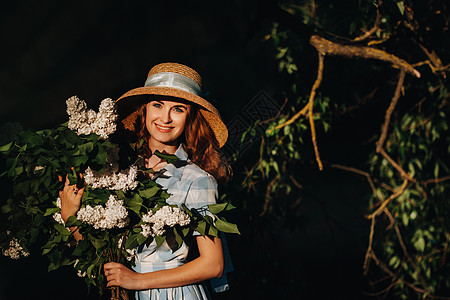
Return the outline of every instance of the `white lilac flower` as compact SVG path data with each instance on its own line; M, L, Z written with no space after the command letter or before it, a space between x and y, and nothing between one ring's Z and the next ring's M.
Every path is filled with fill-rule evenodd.
M53 214L53 218L57 223L62 224L64 225L65 223L60 212L58 212ZM59 196L56 201L56 204L58 208L61 208L61 200Z
M72 96L66 101L67 109L67 114L70 116L78 114L82 112L86 111L87 107L85 101L81 100L76 96Z
M144 225L141 225L142 230L141 233L144 237L149 237L152 233L151 226L147 224L142 224Z
M15 260L22 258L20 257L27 257L31 254L29 252L25 251L21 245L19 243L17 239L13 237L10 241L8 249L4 249L2 252L4 256L8 256L12 259L16 259Z
M99 205L93 207L89 205L87 205L79 210L77 213L77 219L88 224L93 226L96 229L102 229L122 228L128 225L129 220L128 215L127 209L123 205L123 200L117 200L114 195L110 195L110 196L105 206Z
M42 166L36 165L33 171L36 172L41 170L45 168Z
M80 271L82 270L77 270L77 276L82 278L86 277L87 273L85 272Z
M146 214L142 216L142 221L148 224L141 225L142 230L141 234L147 237L150 235L150 224L154 224L151 227L151 231L158 236L163 235L165 232L164 226L168 226L172 227L176 225L185 226L189 224L190 220L189 216L183 210L178 207L174 207L167 205L161 208L154 213L150 211Z
M114 133L116 129L116 125L117 115L115 109L115 105L113 100L109 98L102 100L100 105L96 120L92 125L93 131L97 134L106 139L110 134Z
M68 128L77 132L78 135L82 134L87 135L91 133L94 133L98 135L103 139L107 139L109 135L115 132L116 128L116 121L118 117L113 100L109 98L102 100L98 113L92 110L88 110L85 101L73 96L66 101L67 107L67 113L69 116Z
M131 166L131 167L118 173L105 171L105 173L101 173L93 170L89 167L85 170L85 175L84 177L85 183L92 186L92 188L105 188L111 190L123 190L124 192L128 190L132 190L136 188L138 184L136 177L138 173L138 170L136 166Z

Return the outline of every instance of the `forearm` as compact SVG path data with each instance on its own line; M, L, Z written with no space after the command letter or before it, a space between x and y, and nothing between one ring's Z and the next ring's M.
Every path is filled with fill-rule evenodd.
M107 277L108 282L107 286L120 286L127 289L136 290L142 290L158 288L166 288L183 286L203 281L212 278L221 276L223 271L223 258L222 245L219 238L212 239L208 237L201 236L196 238L200 256L196 259L181 266L175 268L146 273L137 273L118 263L111 262L104 265L105 274Z
M200 257L192 261L179 267L147 273L140 274L140 289L166 288L183 286L200 282L209 279L219 277L222 275L223 267L223 262L211 261Z

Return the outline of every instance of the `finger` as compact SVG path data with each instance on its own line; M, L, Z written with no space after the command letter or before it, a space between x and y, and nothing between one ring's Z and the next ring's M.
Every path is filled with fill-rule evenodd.
M113 281L108 281L107 286L108 287L114 286Z
M112 264L114 263L110 262L107 262L109 263L105 263L104 266L104 270L106 270L112 268Z
M109 268L107 269L111 269L119 266L121 264L114 262L109 262L105 264L104 263L104 267Z
M67 175L66 174L65 186L70 186L70 181Z
M85 186L81 187L79 190L79 194L82 195L85 189Z

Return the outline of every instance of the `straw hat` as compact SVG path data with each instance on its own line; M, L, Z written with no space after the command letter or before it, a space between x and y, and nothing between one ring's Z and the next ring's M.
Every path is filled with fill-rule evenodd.
M175 63L162 63L153 67L148 74L144 87L140 87L129 91L123 95L116 101L122 122L127 130L134 131L134 126L137 116L136 108L141 105L149 101L149 97L143 97L147 95L163 96L166 98L176 98L172 100L180 99L197 104L200 108L200 112L206 120L214 133L220 148L224 145L228 136L228 131L217 110L211 103L201 97L201 77L196 71L184 65Z

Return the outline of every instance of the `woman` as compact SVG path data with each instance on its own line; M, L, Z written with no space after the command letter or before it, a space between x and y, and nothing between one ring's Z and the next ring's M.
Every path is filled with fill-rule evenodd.
M136 134L139 140L144 139L145 161L146 166L159 172L154 177L156 182L166 188L170 196L167 203L180 205L184 204L189 208L199 208L205 205L215 203L217 198L217 181L225 181L230 177L229 167L221 158L218 151L226 141L228 132L215 107L201 97L201 76L188 66L172 63L165 63L155 66L150 70L144 87L129 91L117 100L118 110L125 129ZM208 299L207 294L200 282L211 278L220 277L223 271L223 259L222 244L219 238L202 236L198 233L194 233L199 256L188 262L189 246L185 243L174 253L166 242L157 249L155 240L136 255L136 266L131 270L119 263L110 262L104 265L104 271L108 282L107 286L117 286L136 291L136 299ZM79 189L67 183L60 196L62 201L61 213L64 220L75 214L79 208L83 189ZM174 164L168 164L151 153L157 150L163 153L175 154L180 160ZM82 238L79 234L75 233L78 239Z

